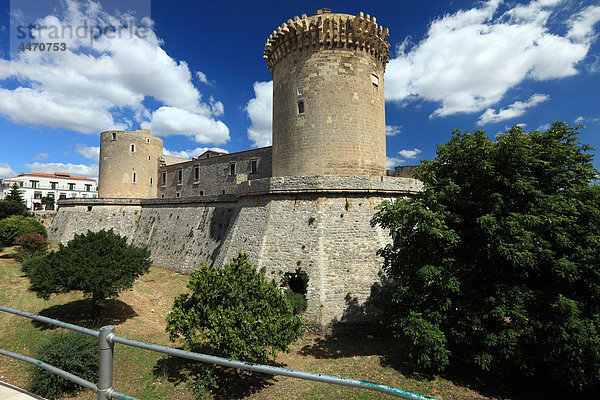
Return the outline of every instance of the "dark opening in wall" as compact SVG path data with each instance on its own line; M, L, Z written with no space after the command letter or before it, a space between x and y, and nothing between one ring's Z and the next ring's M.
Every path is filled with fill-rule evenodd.
M295 314L297 314L307 309L307 300L306 295L308 286L309 278L308 274L300 268L297 268L293 273L291 272L285 273L281 281L282 286L287 287L284 294L292 306Z
M304 114L305 110L304 101L299 101L298 104L298 114Z
M113 132L112 135L112 140L116 140L117 134Z

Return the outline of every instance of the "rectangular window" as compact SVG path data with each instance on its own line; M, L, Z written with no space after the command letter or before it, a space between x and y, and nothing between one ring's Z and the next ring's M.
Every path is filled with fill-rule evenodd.
M376 87L380 86L379 85L379 79L377 75L373 74L371 74L371 78L372 84Z
M150 185L153 185L153 178L150 178Z
M168 173L164 172L162 174L162 185L166 185L167 178L167 174Z
M57 187L57 182L53 182L49 183L51 184L51 189L56 189Z
M31 183L31 187L33 188L37 188L39 183L38 181L30 181Z
M68 184L69 190L74 190L75 186L75 185L74 183L70 183Z
M194 169L194 180L198 181L199 179L199 168L200 170L199 166L195 166Z
M23 187L24 186L24 182L22 181L19 182L19 187Z
M135 183L136 183L136 177L137 179L136 172L133 172L132 178L132 182Z
M91 191L91 185L88 184L86 185L85 186L87 192Z
M42 193L40 192L35 192L34 195L34 199L41 199L42 197Z
M59 199L66 199L67 197L66 193L60 193L59 195Z
M251 160L250 164L251 168L251 173L257 173L258 171L258 167L257 169L258 164L258 160Z
M180 168L177 172L178 179L178 183L182 183L183 179L183 170L181 169Z
M113 132L112 135L112 140L116 140L117 136L117 134Z
M236 173L236 163L231 163L230 166L229 175L235 175Z

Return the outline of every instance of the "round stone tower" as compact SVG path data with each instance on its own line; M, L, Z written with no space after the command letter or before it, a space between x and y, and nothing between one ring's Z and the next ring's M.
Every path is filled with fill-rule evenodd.
M101 132L98 193L99 198L156 198L157 194L159 158L162 154L163 144L162 140L151 135L150 131L145 129L139 129L135 131L124 131L114 130Z
M384 98L384 74L389 54L388 31L377 24L375 18L361 13L355 16L344 14L332 14L329 9L320 9L311 17L303 15L283 24L272 33L266 42L264 56L273 79L273 118L272 133L273 137L272 170L273 176L346 175L386 175L385 103Z

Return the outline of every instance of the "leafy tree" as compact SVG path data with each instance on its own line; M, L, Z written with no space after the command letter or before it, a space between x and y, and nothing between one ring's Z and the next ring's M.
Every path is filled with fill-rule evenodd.
M48 247L48 242L46 238L42 235L38 233L30 233L19 236L16 240L15 244L20 247L17 251L16 255L16 259L21 262L29 258L36 256L42 256L46 254Z
M188 284L189 293L183 293L177 296L172 310L167 317L167 331L173 341L180 336L186 349L197 349L204 345L220 356L252 362L264 363L275 356L275 350L287 351L289 346L303 331L300 317L293 314L292 308L274 281L266 282L264 269L259 271L248 261L247 255L241 253L222 268L210 267L205 265L193 271Z
M8 217L12 215L18 215L29 216L30 214L23 203L18 202L11 200L2 200L0 203L0 220Z
M590 146L579 144L577 128L556 121L548 131L525 133L517 126L492 142L480 131L470 132L455 131L449 142L438 146L436 158L419 166L415 175L424 183L424 191L411 198L384 204L372 221L391 231L393 243L382 250L386 276L392 283L379 298L379 321L407 340L411 359L423 368L442 372L449 364L468 365L498 373L516 372L523 375L545 375L565 386L579 390L590 390L600 382L600 189L589 184L597 174L591 163Z
M45 206L45 208L49 207L47 206L54 207L55 203L55 198L51 196L46 196L41 198L41 204Z
M38 233L47 238L47 232L44 226L35 218L21 215L13 215L0 221L0 245L8 246L13 245L15 241L19 236L30 233Z
M51 365L59 368L92 382L97 381L99 357L97 338L74 332L66 332L59 334L52 335L48 341L39 347L35 353L35 357ZM64 394L75 394L81 391L83 387L57 375L37 367L33 372L30 382L30 391L49 399L55 399L62 398Z
M142 248L127 244L126 239L111 231L102 230L98 232L89 232L84 235L76 235L66 246L60 245L58 252L52 252L44 257L36 257L26 261L23 266L24 272L29 276L31 283L31 290L35 291L40 298L49 299L51 294L58 293L65 293L75 290L81 290L87 296L91 296L93 306L96 311L102 305L106 299L116 297L121 291L131 288L135 280L140 276L148 272L151 265L150 253L146 246Z
M7 201L14 201L19 203L24 204L24 200L19 190L19 186L15 183L11 186L11 191L5 196L4 200Z

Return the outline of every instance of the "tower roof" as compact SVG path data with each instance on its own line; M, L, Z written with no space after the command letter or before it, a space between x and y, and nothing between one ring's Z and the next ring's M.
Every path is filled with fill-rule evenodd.
M384 68L388 61L390 44L386 41L390 31L377 24L375 18L361 12L355 16L345 14L331 13L331 9L321 9L316 11L314 16L307 17L305 13L301 17L295 16L293 21L290 19L272 32L265 45L263 58L267 60L268 69L272 70L273 66L281 59L287 56L290 52L312 47L327 48L342 48L359 49L370 53L384 64Z

